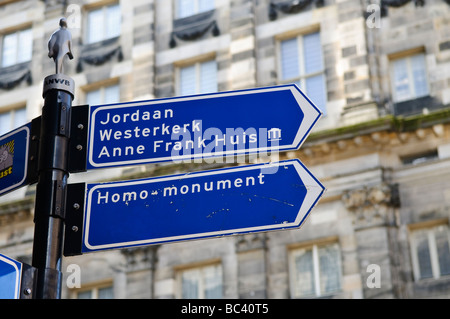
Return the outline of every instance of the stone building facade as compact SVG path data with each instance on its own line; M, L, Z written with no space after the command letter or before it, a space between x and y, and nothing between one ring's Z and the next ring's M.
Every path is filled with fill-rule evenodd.
M43 105L41 80L55 69L46 53L46 43L61 16L66 16L73 36L73 60L65 64L66 73L76 81L75 105L134 101L204 92L236 90L296 82L325 114L300 150L280 153L279 159L299 158L328 189L301 229L269 232L100 252L63 258L63 298L372 298L450 298L450 110L450 3L446 0L402 1L334 0L250 0L172 1L154 0L117 1L112 0L26 1L2 0L0 4L0 135L38 116ZM34 225L33 220L35 186L31 185L0 197L0 253L31 264ZM223 167L223 163L147 165L72 174L68 183L119 180L179 173ZM275 158L258 158L262 162Z

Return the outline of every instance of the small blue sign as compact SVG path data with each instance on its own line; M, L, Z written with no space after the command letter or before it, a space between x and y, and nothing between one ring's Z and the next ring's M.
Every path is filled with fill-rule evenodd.
M31 123L29 123L0 137L0 195L4 194L27 184L27 169Z
M322 113L301 91L295 84L280 86L161 99L146 101L94 106L90 106L87 169L90 169L170 161L186 161L206 158L298 149L306 138Z
M0 254L0 299L20 299L20 291L22 272L22 263L12 259L4 255Z
M277 163L251 165L178 175L129 181L86 185L86 201L84 215L83 235L81 252L172 242L186 240L300 227L324 192L324 187L306 168L299 160L290 160Z

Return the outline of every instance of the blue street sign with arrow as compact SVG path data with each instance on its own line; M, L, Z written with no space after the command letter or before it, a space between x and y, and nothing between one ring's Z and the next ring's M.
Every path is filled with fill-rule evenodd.
M12 259L4 255L0 254L0 299L20 299L20 292L22 272L22 263Z
M207 94L106 105L91 106L89 113L89 131L87 153L87 169L151 163L169 161L184 161L215 157L231 156L245 154L299 149L322 113L300 90L295 84L280 86Z
M1 195L16 189L28 183L27 179L28 157L30 137L31 123L29 123L0 137L0 195Z
M83 225L74 226L68 225L71 233L82 228L82 234L77 241L82 251L64 253L68 255L108 249L172 242L185 240L300 227L324 192L324 187L306 168L299 160L289 160L276 163L251 165L178 175L120 182L89 184L79 193L86 194Z

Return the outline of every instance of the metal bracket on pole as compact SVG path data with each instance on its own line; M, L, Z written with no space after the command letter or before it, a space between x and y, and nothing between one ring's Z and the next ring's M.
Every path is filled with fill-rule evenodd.
M34 299L36 286L37 277L36 272L38 270L30 265L23 263L22 266L23 267L22 274L21 282L20 299Z
M88 131L88 127L89 105L84 105L80 106L72 107L71 124L71 131L69 145L68 168L69 172L72 173L82 172L86 171L87 145Z
M41 126L41 116L40 116L32 120L31 125L31 130L30 135L31 137L29 145L29 153L28 162L27 177L28 183L31 184L37 183L38 179L38 168L39 146Z
M67 198L66 205L67 213L66 211L65 227L64 250L63 252L64 256L73 256L82 254L81 250L83 231L83 223L85 195L85 183L78 183L76 184L68 184Z

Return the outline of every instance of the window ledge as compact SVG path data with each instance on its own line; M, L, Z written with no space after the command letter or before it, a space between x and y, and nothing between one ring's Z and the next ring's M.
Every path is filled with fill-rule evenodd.
M214 37L220 35L220 31L217 25L217 22L215 18L215 9L209 11L203 12L190 16L182 18L177 19L173 21L173 30L171 34L171 38L169 44L170 48L174 48L177 44L175 38L186 41L195 40L201 37L205 34L211 29Z
M414 282L413 287L413 298L432 298L440 296L449 297L448 287L450 286L450 275L446 275L436 279L434 278L421 279L421 280Z
M394 102L393 107L393 112L395 116L401 115L406 116L420 114L424 113L427 109L429 111L437 109L440 103L431 96L429 95L425 96L419 97L399 102Z
M268 15L270 20L275 20L279 17L277 11L280 11L285 14L295 14L300 12L310 5L314 1L316 2L316 8L320 8L324 6L324 0L290 0L275 1L271 0L269 8L269 13Z
M77 71L78 73L83 71L83 63L91 65L101 65L112 59L113 56L117 56L119 62L123 60L122 48L119 42L119 37L115 37L113 38L107 39L93 43L83 45L77 65Z

